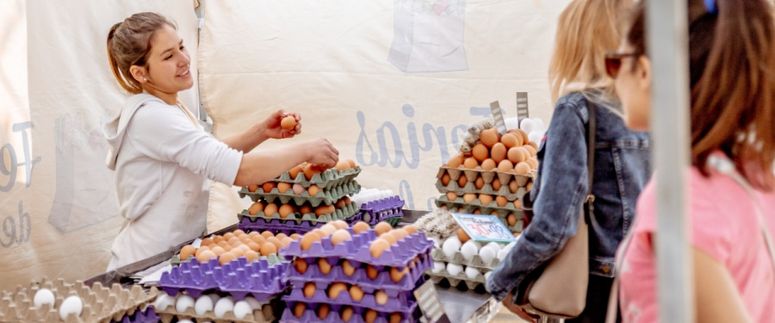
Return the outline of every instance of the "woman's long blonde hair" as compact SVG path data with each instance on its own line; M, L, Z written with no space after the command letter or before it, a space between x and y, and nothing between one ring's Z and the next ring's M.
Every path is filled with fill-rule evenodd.
M549 76L551 94L553 102L557 101L560 97L570 92L591 89L596 89L613 96L613 80L607 76L604 61L606 53L616 49L621 37L620 27L617 19L625 3L632 3L632 0L573 0L560 15L556 35L555 49L550 63Z

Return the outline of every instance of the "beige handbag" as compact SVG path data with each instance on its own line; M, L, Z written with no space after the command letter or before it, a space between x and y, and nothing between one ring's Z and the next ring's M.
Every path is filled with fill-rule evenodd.
M528 285L524 291L520 293L516 303L530 312L549 318L563 319L577 317L582 313L586 305L586 299L589 277L589 255L588 228L584 213L584 207L578 217L577 234L569 239L561 251L551 260L537 279ZM593 216L595 195L591 194L594 176L596 116L594 105L588 105L588 111L589 117L587 142L589 195L584 203L589 217Z

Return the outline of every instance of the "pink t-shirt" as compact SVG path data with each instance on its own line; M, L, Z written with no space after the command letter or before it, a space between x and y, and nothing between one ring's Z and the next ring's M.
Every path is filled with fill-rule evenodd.
M728 269L751 317L757 322L775 322L775 278L770 257L765 244L750 195L736 182L728 176L716 173L706 178L694 167L689 174L690 198L691 245L705 252ZM652 180L644 189L638 202L637 213L631 244L625 255L621 270L620 306L624 322L658 322L657 280L655 250L648 242L647 235L656 231L656 195L655 184ZM770 234L775 233L775 193L757 193Z

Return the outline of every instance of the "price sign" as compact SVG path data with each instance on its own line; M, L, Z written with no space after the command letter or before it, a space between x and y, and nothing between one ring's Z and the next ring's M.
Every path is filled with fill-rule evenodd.
M500 106L498 100L490 103L491 112L492 114L495 126L501 134L505 134L507 130L506 127L503 112Z
M515 240L511 232L498 217L490 215L477 215L471 214L451 213L458 224L468 235L473 241L509 243Z
M428 280L414 291L414 295L423 314L423 322L442 323L449 323L450 321L446 314L445 314L435 289L435 285L432 280Z
M529 118L528 97L528 92L516 92L517 111L518 121L520 122L524 119Z

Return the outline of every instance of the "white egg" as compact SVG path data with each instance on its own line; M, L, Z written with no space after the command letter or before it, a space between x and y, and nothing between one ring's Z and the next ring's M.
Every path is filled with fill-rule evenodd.
M519 128L527 133L529 133L534 129L535 125L534 121L528 118L522 120Z
M176 304L176 310L179 314L184 312L189 308L193 307L195 303L194 299L191 296L187 295L180 295L182 296L178 296Z
M504 261L504 260L507 256L510 251L510 249L508 249L504 248L497 253L497 257L500 261Z
M201 316L208 312L213 311L214 305L213 300L207 295L203 295L198 298L195 303L194 307L196 314Z
M453 236L444 241L442 248L443 252L448 258L452 258L455 254L457 252L460 250L461 244L460 240L455 236Z
M214 313L217 319L218 318L222 318L227 313L233 311L234 307L234 303L231 297L222 297L216 304L214 309Z
M184 319L176 321L179 323L194 323L190 320Z
M442 272L445 268L445 264L442 262L434 262L433 269L432 268L433 273L438 273Z
M246 297L245 300L246 301L250 304L251 308L255 310L257 309L261 309L263 305L263 304L258 301L253 297Z
M540 118L531 118L536 126L541 129L546 129L544 121Z
M154 307L158 310L165 310L169 307L174 305L175 299L167 294L165 293L161 293L156 299L154 302Z
M500 243L494 242L490 242L484 247L493 248L496 252L503 248L504 245Z
M530 142L533 142L539 145L544 135L544 132L540 131L533 131L528 134L528 138Z
M461 248L461 252L463 256L467 261L471 261L475 255L479 254L479 248L480 248L478 243L472 240L468 240Z
M35 293L33 301L34 307L38 308L46 304L53 306L55 302L55 297L52 291L46 288L42 288Z
M479 255L484 263L485 264L490 264L496 257L499 251L496 247L493 247L488 245L483 248L479 250Z
M243 300L242 301L238 301L234 306L233 311L234 309L234 315L235 315L237 319L244 319L248 314L252 313L253 309L247 301Z
M217 294L210 294L208 295L211 299L213 304L217 303L220 298L221 297Z
M453 276L456 276L463 272L463 266L456 264L452 263L448 263L446 268L448 273Z
M470 266L466 268L465 271L466 276L470 279L476 279L481 273L479 270L473 267Z
M490 271L484 274L484 276L485 280L489 280L490 275L491 277L492 271Z
M64 300L60 306L59 311L60 318L63 320L66 320L68 316L73 315L79 317L83 309L83 303L80 297L74 295L66 298Z

